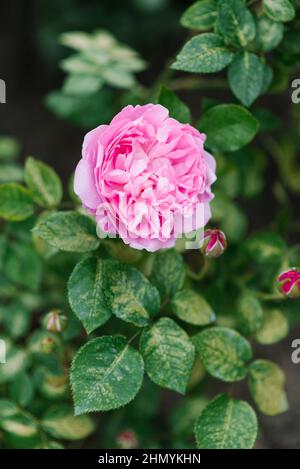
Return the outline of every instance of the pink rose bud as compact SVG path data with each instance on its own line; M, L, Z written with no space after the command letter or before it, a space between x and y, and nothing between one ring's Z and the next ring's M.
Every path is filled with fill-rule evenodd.
M203 244L201 248L202 253L207 257L212 258L216 258L220 256L225 250L227 246L227 242L226 237L223 231L216 229L207 229L204 233L204 240Z
M51 332L57 333L61 333L62 332L66 329L67 325L67 318L65 315L61 314L61 311L57 310L53 310L46 315L43 322L46 329L47 330Z
M206 136L190 125L182 123L170 117L167 109L161 105L149 104L145 105L128 106L115 116L109 125L101 125L87 134L83 144L82 157L77 166L74 179L74 191L81 200L85 208L96 217L99 236L120 236L124 242L134 248L153 251L174 246L177 238L202 228L206 225L211 216L210 203L213 197L211 186L216 179L215 171L216 167L215 159L204 148Z
M138 443L136 435L132 430L124 430L117 435L117 439L116 439L118 447L122 449L134 449L138 447Z
M296 268L293 268L286 271L282 272L279 276L277 280L278 283L278 287L281 293L285 296L292 298L296 298L300 296L300 270Z

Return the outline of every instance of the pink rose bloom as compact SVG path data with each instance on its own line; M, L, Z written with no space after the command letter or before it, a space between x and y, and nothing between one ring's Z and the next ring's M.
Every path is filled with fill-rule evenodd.
M82 157L75 171L74 189L85 207L95 215L98 226L103 233L119 235L126 243L135 248L151 251L173 247L177 237L203 227L211 217L210 202L213 197L211 186L216 179L215 172L215 159L203 149L206 136L188 124L183 124L170 117L167 109L160 105L149 104L141 106L128 106L115 116L109 125L101 125L87 134L84 140Z

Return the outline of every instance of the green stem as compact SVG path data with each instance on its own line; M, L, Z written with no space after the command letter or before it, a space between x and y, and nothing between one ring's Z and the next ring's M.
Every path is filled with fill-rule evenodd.
M265 301L282 301L284 298L280 292L267 293L263 292L256 292L256 295L258 299Z
M205 257L204 260L204 262L201 270L200 271L196 273L192 271L188 266L187 270L187 276L193 280L198 281L202 279L206 274L210 265L210 263L209 259Z
M181 78L175 79L169 82L169 86L173 91L184 90L192 90L190 91L203 89L212 90L218 90L218 89L222 90L227 89L227 80L220 78L212 78L208 79L204 78L185 77Z

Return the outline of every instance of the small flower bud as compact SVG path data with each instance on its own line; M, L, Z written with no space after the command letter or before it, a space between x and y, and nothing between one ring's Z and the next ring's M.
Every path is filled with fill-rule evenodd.
M44 325L45 329L51 332L57 333L61 333L62 332L66 329L67 325L67 317L64 315L58 310L53 310L46 315L44 319Z
M227 242L226 237L223 231L216 229L206 229L204 235L203 244L201 248L201 252L207 257L212 258L216 258L220 256L225 250L227 246Z
M296 268L292 268L288 270L283 272L278 276L277 280L279 289L281 293L285 296L292 298L296 298L300 296L300 270Z
M120 449L133 449L138 447L138 443L136 435L132 430L124 430L118 434L116 439L117 445Z

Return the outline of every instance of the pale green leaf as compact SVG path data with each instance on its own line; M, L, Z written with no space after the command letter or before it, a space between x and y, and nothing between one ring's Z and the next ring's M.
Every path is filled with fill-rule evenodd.
M261 328L263 321L263 310L260 301L256 297L254 292L248 291L244 291L239 297L237 302L238 324L240 331L245 335L251 335L257 332Z
M32 197L29 191L24 187L18 184L14 183L7 183L0 186L0 218L11 221L20 221L30 217L34 212L34 205Z
M225 327L218 326L206 329L193 337L193 342L204 366L211 375L221 380L229 382L242 380L247 375L247 362L252 358L252 351L249 342L236 331Z
M214 311L204 298L199 294L191 289L184 289L184 290L177 292L173 298L172 303L172 308L175 314L182 320L190 324L201 326L209 324L215 321L216 317Z
M33 197L37 204L43 207L52 207L56 206L61 202L62 196L62 184L57 174L51 167L44 163L31 157L26 159L25 168L25 174L24 172L25 181L29 188Z
M249 389L254 400L260 411L265 414L271 416L280 414L288 410L288 404L287 397L284 390L285 378L284 373L278 365L268 360L260 359L250 364L249 371Z
M91 434L95 429L94 423L90 416L84 415L78 416L74 416L72 408L66 405L59 405L49 409L41 420L41 424L45 431L55 438L67 440L82 440Z
M289 326L288 321L280 309L272 309L264 310L262 326L255 336L258 342L265 345L277 343L281 340L286 337L289 331Z

